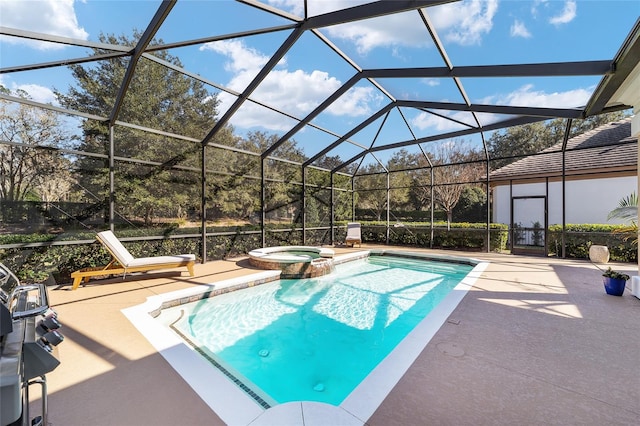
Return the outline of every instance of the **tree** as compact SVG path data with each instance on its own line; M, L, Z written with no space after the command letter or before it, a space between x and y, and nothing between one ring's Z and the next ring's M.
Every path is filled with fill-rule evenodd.
M36 193L38 194L41 201L49 203L63 201L70 201L75 180L71 172L71 162L67 159L61 156L49 155L49 160L50 165L55 171L55 173L40 176L36 179L34 187Z
M362 168L356 180L356 188L358 196L358 208L371 210L378 221L382 220L382 214L386 211L387 201L386 189L387 185L387 175L383 171L382 167L378 164L368 164Z
M562 134L557 126L548 126L541 122L507 128L503 131L494 132L488 140L487 145L492 163L492 167L497 169L520 159L518 156L526 156L540 151L558 142L562 136Z
M452 220L453 210L456 206L464 190L470 182L476 181L483 173L483 164L475 161L482 157L479 152L473 149L468 141L462 140L451 140L439 144L428 153L433 169L433 182L424 175L427 171L431 174L428 161L423 155L418 156L416 162L419 167L425 167L424 172L414 175L431 183L428 185L420 184L415 186L419 199L426 203L431 203L431 185L433 185L433 202L446 213L448 228Z
M391 209L401 209L406 208L410 201L410 193L412 182L412 174L406 171L414 161L414 156L402 148L390 158L384 166L377 163L369 164L362 168L357 177L358 207L371 210L375 215L377 220L381 220L386 214L387 206ZM390 189L387 195L387 185ZM387 204L389 198L389 207Z
M390 199L391 209L405 209L409 203L410 197L409 197L412 180L411 174L405 170L413 163L413 156L405 149L401 149L393 154L387 164L387 169L391 171L396 170L403 170L390 173L390 184L391 190Z
M324 189L320 189L331 186L331 174L325 171L314 169L310 167L307 170L307 183L315 185L315 187L307 188L307 222L309 222L310 214L309 207L315 210L318 223L326 222L329 220L330 208L330 201L331 191ZM335 188L333 192L334 210L334 216L336 220L351 220L352 215L351 192L351 178L342 174L333 174L333 184ZM338 155L335 156L323 156L314 162L314 165L328 170L333 170L344 163ZM355 169L355 165L351 164L339 170L341 173L352 173ZM321 212L327 213L321 217ZM346 189L346 191L337 189Z
M466 185L463 190L455 210L453 217L456 222L479 222L486 221L486 206L487 198L486 193L482 187L478 185Z
M302 182L302 174L300 166L283 161L278 161L268 157L264 162L265 184L265 197L266 201L265 212L272 220L286 220L296 222L301 222L301 186L295 183ZM253 132L248 134L243 143L250 145L244 148L257 152L263 152L279 140L278 135L261 132ZM274 157L298 163L302 162L304 158L302 151L297 147L295 140L287 140L278 147L273 154ZM257 157L257 175L259 176L260 157ZM256 196L258 203L260 194L258 185Z
M54 112L23 104L13 104L4 100L0 100L0 177L0 198L4 201L21 201L34 194L42 201L56 201L66 196L73 182L69 173L69 161L56 148L67 146L72 141ZM18 90L13 95L25 99L29 99L28 93ZM11 94L6 87L0 86L0 92Z
M416 164L420 167L411 171L410 174L412 181L411 188L409 192L409 201L415 210L431 210L431 178L432 168L423 156L416 157Z
M174 216L188 210L200 207L199 184L199 172L183 170L188 167L199 170L201 148L199 143L186 141L123 126L115 126L115 144L116 156L130 159L116 162L116 205L119 212L143 217L148 225L159 210L171 211ZM201 140L213 127L217 113L218 98L206 90L203 83L145 58L141 57L123 101L118 120ZM104 117L110 116L129 62L129 58L110 58L88 65L70 65L76 84L69 88L67 93L56 92L59 102L65 107ZM103 202L108 196L108 163L103 159L102 163L91 157L79 157L75 163L83 187L87 188L87 193L98 194L99 202ZM105 123L87 119L82 124L84 138L79 148L92 153L107 154L109 145L109 130ZM99 40L104 43L134 46L141 34L134 30L133 38L100 35ZM181 67L180 60L164 51L153 52L160 59ZM231 132L226 129L217 135L216 143L233 145ZM95 48L92 55L101 55L109 51Z

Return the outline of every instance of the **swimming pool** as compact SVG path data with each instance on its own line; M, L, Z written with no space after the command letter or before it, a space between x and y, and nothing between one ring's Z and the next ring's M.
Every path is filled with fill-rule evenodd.
M164 310L159 318L189 340L192 344L244 384L270 406L291 401L318 401L338 406L362 380L472 269L472 265L412 259L392 256L371 256L367 258L338 265L333 274L318 278L275 281Z
M255 300L243 312L229 300L249 292L238 291L203 300L203 290L163 296L142 308L147 318L134 318L133 310L125 313L180 373L214 409L227 423L246 424L257 415L255 409L256 401L263 400L262 410L274 404L289 401L319 401L336 405L364 422L372 414L452 311L483 267L475 261L446 258L445 269L459 262L466 263L465 270L441 290L437 298L442 302L424 300L419 294L421 290L438 288L435 283L442 280L431 267L411 271L411 276L394 286L388 276L397 275L399 265L388 268L389 251L372 253L365 270L352 274L357 262L342 263L350 256L337 257L339 284L329 282L330 275L314 285L310 280L264 282L277 278L277 274L262 273L243 285L263 284L252 289L269 296L266 300L254 295L241 297ZM215 351L227 352L231 359L243 357L235 350L242 349L255 361L266 364L283 360L289 374L266 380L282 388L296 387L290 380L303 382L304 393L299 396L281 396L280 391L262 383L263 379L242 371L243 367L218 356ZM179 343L157 327L157 320L152 332L146 331L150 312L152 317L171 305L176 307L165 310L175 328L186 335L195 329L195 335L189 336L199 351L222 366L224 379L212 386L210 376L221 376L206 370L204 364L187 355L184 342ZM223 333L212 339L208 334L212 327L200 327L200 316L191 317L191 312L202 313L216 310L223 321L213 326ZM355 351L347 355L331 353L336 343L327 338L338 334ZM280 335L294 343L299 355L282 357ZM306 355L328 347L332 350L320 356L318 366L312 369ZM233 387L238 388L254 402L253 412L244 397L243 408L237 407L241 394L230 397ZM358 309L366 305L384 306L382 317ZM286 332L260 334L271 323L285 327ZM231 280L223 286L214 285L221 292L242 285L241 280ZM267 319L252 319L245 313L257 310L267 311ZM375 349L365 348L364 336L373 338ZM347 367L336 378L328 374L336 370L336 365ZM324 318L317 324L307 323L305 316ZM371 280L383 285L373 290L366 285ZM304 324L304 331L290 331L292 326ZM231 321L229 309L242 312ZM403 257L416 257L413 253L393 252ZM366 352L375 352L368 361L362 362ZM297 357L303 362L296 366L291 362ZM345 386L336 382L348 379L351 383ZM381 278L372 279L381 271L386 271ZM349 301L343 309L338 302ZM328 323L333 331L324 332ZM225 400L236 408L230 410ZM244 420L236 418L244 414ZM188 365L183 361L189 357Z

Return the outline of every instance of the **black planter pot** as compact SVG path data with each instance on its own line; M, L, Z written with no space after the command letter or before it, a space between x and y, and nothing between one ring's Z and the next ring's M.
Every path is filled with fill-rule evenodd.
M603 283L607 294L617 296L622 296L626 285L626 280L617 278L603 277Z

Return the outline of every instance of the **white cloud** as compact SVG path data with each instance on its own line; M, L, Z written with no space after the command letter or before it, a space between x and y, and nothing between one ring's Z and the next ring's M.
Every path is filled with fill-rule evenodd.
M25 84L21 85L12 85L11 90L22 90L29 94L32 100L42 103L46 104L59 105L55 95L52 90L46 87L35 84Z
M343 9L354 7L363 4L370 3L377 0L315 0L307 3L307 12L308 16L316 16ZM304 17L305 7L303 0L267 0L267 3L275 7L300 17Z
M304 17L304 5L302 1L296 0L268 0L267 2L271 5L275 7L301 17Z
M498 0L470 0L458 3L448 4L436 9L438 13L434 13L433 18L434 23L439 30L445 30L445 39L463 45L470 45L479 44L483 35L489 33L493 25L493 20L498 8ZM451 22L444 29L440 23Z
M431 40L427 33L423 23L415 11L392 15L324 28L331 36L351 41L356 47L359 53L364 55L376 48L382 47L393 48L400 46L417 47L423 47L431 44ZM482 36L490 31L492 27L498 4L498 0L465 0L458 3L443 5L425 9L438 31L442 34L446 40L463 45L479 44ZM332 10L350 7L367 2L345 0L328 2L314 2L314 5L322 5L323 10L318 12L326 13Z
M549 108L574 108L584 106L590 98L592 90L580 88L563 92L555 92L549 93L534 89L533 84L527 84L510 93L494 95L478 100L477 104ZM438 131L450 131L460 129L461 125L427 113L421 113L412 120L412 124L422 130L429 128ZM465 112L457 112L446 115L463 123L474 125L469 114ZM481 113L477 116L483 124L494 122L504 118L492 113Z
M354 87L348 91L328 108L326 111L337 116L346 116L355 117L369 115L372 113L370 106L372 103L377 105L382 102L383 98L379 93L372 88L368 87Z
M230 41L211 42L204 45L198 50L202 51L211 50L231 59L225 63L225 69L230 72L239 73L250 71L255 71L260 69L269 61L269 56L262 54L254 49L247 47L243 41L235 40L228 40ZM251 78L255 76L254 74Z
M354 44L361 55L365 55L372 50L378 47L417 46L425 46L429 41L429 37L425 37L425 29L417 14L408 14L404 13L345 24L325 28L327 32L334 37L348 40Z
M460 122L467 123L471 125L475 125L475 122L470 122L472 119L470 113L461 111L459 112L449 113L445 114L450 120L425 112L422 112L411 120L412 125L421 130L430 129L440 132L453 131L462 129L464 126L453 120L456 120Z
M533 84L527 84L513 92L503 95L496 96L484 99L481 103L494 103L515 106L545 107L550 108L571 108L584 106L588 101L591 95L591 91L586 89L576 89L563 92L559 92L547 93L543 91L535 90Z
M531 34L522 21L516 20L515 20L511 27L510 32L511 36L514 37L531 38Z
M37 102L59 106L58 102L55 95L52 90L46 87L35 84L17 84L6 79L0 74L0 84L11 91L14 96L19 89L27 93L31 99Z
M548 93L543 91L535 90L533 84L527 84L510 93L493 96L477 101L481 104L492 104L527 107L552 108L575 108L585 106L591 95L593 88L589 89L580 88L563 92L556 92ZM478 114L479 119L484 125L505 119L497 114L486 113Z
M572 21L576 16L576 12L577 6L575 0L567 0L564 5L563 11L559 14L550 18L549 22L554 25L559 25L568 23Z
M547 4L548 0L534 0L532 5L531 8L531 15L535 18L537 18L539 14L539 8L542 4L543 6Z
M88 38L88 34L78 23L74 8L74 0L42 0L38 1L12 0L1 0L0 5L0 16L2 16L2 25L7 27L85 40ZM3 37L3 41L16 44L20 43L25 44L41 50L62 49L65 45L45 42L37 42L8 36Z
M323 71L315 70L310 73L299 69L293 71L286 69L286 61L282 60L251 96L264 103L298 117L304 117L329 96L342 86L342 82ZM241 93L257 74L269 58L256 50L248 47L243 41L222 41L207 44L200 49L202 51L211 50L228 57L225 68L234 74L227 84L228 88ZM273 113L247 101L233 116L232 125L239 127L261 126L271 130L284 130L291 128L291 121L285 118L281 121L275 120ZM369 102L378 100L373 90L369 88L353 88L327 109L330 114L345 116L357 116L369 114ZM226 111L235 100L234 96L222 92L219 96L221 111Z

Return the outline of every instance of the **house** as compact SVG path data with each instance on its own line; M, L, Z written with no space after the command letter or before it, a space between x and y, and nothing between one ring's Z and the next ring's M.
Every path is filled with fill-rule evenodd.
M609 212L618 206L620 200L638 189L638 136L632 137L632 116L619 121L606 124L568 140L564 156L564 181L562 141L538 154L527 157L494 171L490 175L493 206L493 222L506 224L513 228L536 228L556 224L612 224L621 222L607 219Z

